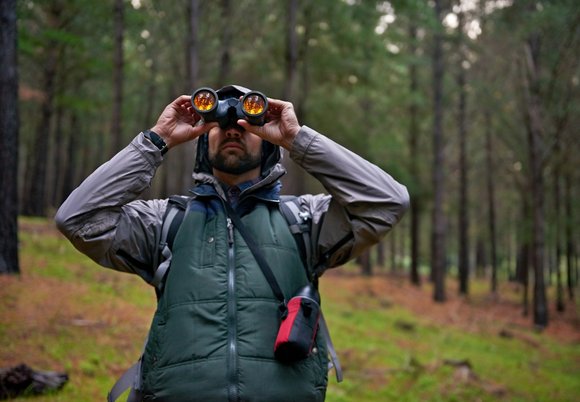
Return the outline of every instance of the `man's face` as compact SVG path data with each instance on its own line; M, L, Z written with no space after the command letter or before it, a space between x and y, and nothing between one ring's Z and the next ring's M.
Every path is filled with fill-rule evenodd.
M262 139L254 134L245 131L240 127L230 127L222 130L220 127L215 127L210 130L208 135L209 159L211 166L215 169L228 174L240 175L258 167L261 165L261 159Z

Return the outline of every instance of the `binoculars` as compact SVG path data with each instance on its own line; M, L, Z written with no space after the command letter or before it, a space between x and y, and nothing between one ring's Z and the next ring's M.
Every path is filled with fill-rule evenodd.
M229 98L220 100L216 91L210 88L204 87L196 90L191 96L191 102L194 109L197 114L202 117L205 122L218 122L222 129L235 125L238 119L244 119L253 125L262 126L265 122L265 117L268 105L267 97L261 93L256 91L252 91L244 95L241 100L237 98Z

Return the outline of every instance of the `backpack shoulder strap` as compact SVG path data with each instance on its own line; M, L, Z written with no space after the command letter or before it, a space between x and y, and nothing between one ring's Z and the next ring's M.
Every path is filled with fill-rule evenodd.
M162 290L163 280L169 267L171 260L171 251L175 237L183 220L187 206L192 197L182 196L169 196L168 203L163 219L160 240L158 246L158 252L155 257L154 266L155 272L151 284L158 290Z
M285 195L280 197L280 210L287 222L291 232L294 237L300 253L300 256L307 270L310 281L314 279L312 276L312 254L310 238L311 224L311 217L309 213L305 211L301 211L300 201L298 196Z
M312 259L311 230L311 215L306 211L301 210L300 200L298 196L289 196L285 195L280 197L280 210L287 222L291 232L294 237L300 253L301 258L307 270L308 278L318 289L318 278L326 267L326 262L331 254L340 248L349 238L341 241L334 247L322 256L316 264ZM327 348L330 355L329 370L334 367L337 380L337 382L341 382L343 378L341 366L326 323L321 310L319 327L327 345Z
M169 197L167 206L164 214L160 238L158 245L157 253L154 256L153 266L155 271L150 284L155 287L156 294L159 299L163 286L163 281L171 262L171 251L175 237L183 220L189 202L192 197L174 195ZM141 363L142 356L138 361L125 372L116 382L108 394L107 399L108 402L115 402L127 389L131 389L126 402L140 402L142 398L140 387Z

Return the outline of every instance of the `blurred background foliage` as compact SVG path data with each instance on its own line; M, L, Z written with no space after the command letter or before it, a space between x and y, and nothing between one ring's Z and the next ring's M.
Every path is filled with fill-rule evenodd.
M533 301L546 311L545 286L558 277L559 303L572 296L578 280L578 222L580 94L579 88L580 8L575 0L530 1L493 0L381 1L364 0L212 1L178 0L167 2L148 0L24 0L17 2L18 30L20 133L18 181L21 214L49 217L80 181L143 130L153 126L159 113L170 101L201 86L220 87L234 82L293 102L300 120L385 169L409 188L414 203L411 214L392 235L392 251L407 269L424 274L441 258L447 273L476 272L490 275L492 292L498 279L514 279L524 284L528 296L528 276L535 282ZM170 152L145 198L187 192L192 161L191 147ZM317 183L285 159L292 174L284 179L285 192L324 191ZM535 323L544 327L548 319L535 309Z

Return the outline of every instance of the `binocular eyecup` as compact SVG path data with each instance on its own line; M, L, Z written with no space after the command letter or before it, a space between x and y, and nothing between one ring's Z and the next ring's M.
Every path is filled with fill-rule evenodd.
M243 119L254 125L261 126L265 124L265 117L268 106L267 96L257 91L252 91L244 95L241 100L237 98L229 98L220 100L216 91L210 88L202 87L193 92L191 96L191 102L194 109L197 114L202 117L205 122L217 122L222 129L227 127L236 125L237 119Z

